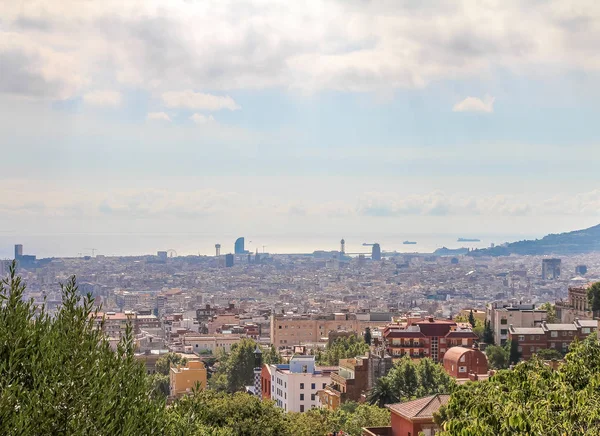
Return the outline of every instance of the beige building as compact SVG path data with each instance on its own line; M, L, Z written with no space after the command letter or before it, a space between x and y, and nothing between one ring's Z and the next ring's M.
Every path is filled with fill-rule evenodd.
M568 292L568 301L557 301L555 305L556 310L557 322L565 323L569 323L573 322L577 319L593 319L593 313L589 304L587 292L591 284L586 284L588 285L573 287L569 287Z
M202 361L191 361L185 366L170 367L170 395L173 397L179 397L187 393L191 393L194 388L198 383L201 389L205 389L207 385L207 371Z
M362 334L367 326L373 329L378 328L384 328L392 319L390 313L370 313L338 313L323 315L271 315L270 337L271 343L277 347L282 347L319 342L326 339L330 331L350 331L358 334Z
M184 351L202 354L214 354L219 348L226 352L230 352L231 346L240 342L242 338L240 335L227 334L225 335L221 334L205 335L194 333L191 333L183 335L183 345Z
M487 305L487 319L491 322L491 326L494 332L495 345L502 345L506 343L509 338L509 325L518 328L526 328L541 327L542 322L546 320L547 314L545 310L535 309L535 304L516 304L508 303L494 302Z

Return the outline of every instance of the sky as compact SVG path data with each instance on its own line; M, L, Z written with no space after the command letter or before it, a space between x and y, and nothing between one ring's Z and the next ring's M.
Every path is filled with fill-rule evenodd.
M331 235L380 233L473 235L480 233L535 236L587 227L600 222L600 136L598 128L600 87L600 5L597 1L529 0L434 1L430 0L329 0L325 1L209 0L26 0L0 3L0 235L5 242L27 236L74 234L139 234L200 232L207 235Z

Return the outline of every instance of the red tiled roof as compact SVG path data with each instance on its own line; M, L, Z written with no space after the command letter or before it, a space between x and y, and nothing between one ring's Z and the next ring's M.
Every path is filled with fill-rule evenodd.
M457 324L453 323L433 323L426 322L422 323L418 323L420 328L421 332L430 337L442 337L446 335L450 331L450 327Z
M384 336L386 338L421 338L426 336L421 332L407 331L389 331L391 332L387 332Z
M450 395L446 394L437 394L435 395L426 397L412 401L402 403L392 404L387 406L391 411L411 420L416 419L429 419L433 418L433 414L438 411L441 406L448 403Z
M470 338L477 339L478 337L475 333L467 331L466 332L452 331L446 335L446 338Z

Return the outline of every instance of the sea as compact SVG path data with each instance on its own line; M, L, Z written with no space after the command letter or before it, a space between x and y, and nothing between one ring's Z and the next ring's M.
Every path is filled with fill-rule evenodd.
M371 247L362 244L379 243L383 252L420 253L430 253L441 247L452 248L485 248L493 244L497 245L527 239L539 238L544 235L528 234L454 234L399 233L395 234L371 232L341 235L328 235L311 233L238 235L231 234L185 233L168 232L170 233L86 233L16 234L0 233L0 259L11 259L14 254L14 244L23 244L23 253L37 256L38 258L55 257L77 257L93 255L124 256L152 255L159 251L173 250L173 255L215 255L215 244L221 244L221 254L233 252L235 239L240 236L245 236L245 249L254 252L278 254L313 253L318 250L332 251L340 249L340 239L345 239L345 253L357 255L361 253L370 254ZM480 239L480 242L458 242L462 238ZM404 241L417 242L408 246Z

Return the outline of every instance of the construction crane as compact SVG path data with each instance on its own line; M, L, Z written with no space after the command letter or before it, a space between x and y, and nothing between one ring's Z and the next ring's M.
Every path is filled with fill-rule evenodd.
M262 245L263 253L265 253L265 249L266 245Z
M95 257L95 252L99 249L95 248L85 248L85 250L91 250L92 254L92 257Z

